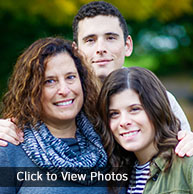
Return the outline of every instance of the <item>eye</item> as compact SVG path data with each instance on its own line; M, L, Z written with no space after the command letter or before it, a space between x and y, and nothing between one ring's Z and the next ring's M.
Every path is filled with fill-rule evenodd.
M76 76L74 75L68 75L67 78L68 80L72 80L76 78Z
M70 74L65 76L67 77L65 79L67 83L71 84L75 82L77 77L77 75L75 74Z
M108 36L107 39L110 40L114 40L117 39L113 36Z
M55 81L54 79L48 79L44 81L45 86L46 85L50 85L56 82Z
M136 113L142 110L142 108L138 106L134 106L136 107L132 107L130 110L131 113Z
M90 36L88 37L87 37L84 39L85 43L90 44L94 43L96 41L96 37L94 36Z
M133 110L131 111L137 111L141 109L139 107L135 107L131 109Z
M89 40L88 38L86 42L93 42L95 40L91 38L89 38Z
M109 118L116 118L117 117L119 113L115 111L109 113Z

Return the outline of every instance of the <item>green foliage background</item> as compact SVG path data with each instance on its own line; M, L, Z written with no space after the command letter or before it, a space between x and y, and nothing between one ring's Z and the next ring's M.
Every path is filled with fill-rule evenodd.
M134 42L134 51L131 58L126 59L125 66L141 66L146 67L152 70L158 75L168 75L180 73L184 73L190 76L193 76L193 43L193 0L123 0L119 1L115 0L109 0L109 2L116 6L121 12L127 20L129 30ZM8 78L10 74L18 56L22 53L24 49L37 39L42 37L59 35L72 40L72 32L71 27L73 18L82 4L90 2L89 0L4 0L0 0L0 43L1 47L0 58L1 67L0 76L0 96L6 88Z

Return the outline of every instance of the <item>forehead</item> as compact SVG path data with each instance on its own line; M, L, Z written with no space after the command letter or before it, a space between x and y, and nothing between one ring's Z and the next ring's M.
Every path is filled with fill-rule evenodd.
M79 21L78 26L78 37L86 36L90 34L94 34L97 35L111 32L115 32L123 36L123 31L120 25L120 23L118 17L112 16L108 16L98 15L100 16L91 17L93 18L87 17L83 19L84 20Z
M61 72L62 70L69 71L77 71L74 61L70 55L66 52L62 52L48 58L46 65L46 69L45 72L46 74L56 72L54 71L58 71Z
M114 94L110 97L110 108L114 107L115 106L121 107L130 106L134 104L141 104L139 97L139 96L134 90L130 89L126 89L118 93Z

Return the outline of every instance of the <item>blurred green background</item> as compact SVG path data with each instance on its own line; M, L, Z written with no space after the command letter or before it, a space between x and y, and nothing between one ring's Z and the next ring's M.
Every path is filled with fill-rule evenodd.
M167 89L174 94L184 110L193 129L193 0L123 0L119 1L115 0L109 0L109 2L116 6L121 12L126 19L128 24L128 28L134 42L134 51L131 57L126 59L125 66L140 66L148 68L155 72L165 85ZM0 0L0 43L1 47L0 54L1 69L0 74L0 96L2 96L6 88L8 79L18 56L33 42L39 38L59 35L72 40L72 31L71 27L73 18L81 6L91 1L87 0Z

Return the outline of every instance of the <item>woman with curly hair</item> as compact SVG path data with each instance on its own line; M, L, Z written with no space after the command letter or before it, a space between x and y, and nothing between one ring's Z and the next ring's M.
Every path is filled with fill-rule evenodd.
M33 184L33 180L26 180L26 172L16 173L16 168L13 171L8 168L9 176L3 176L3 183L5 187L0 187L0 193L32 193L32 186L40 185L33 188L33 193L90 193L96 190L96 193L106 193L106 187L92 187L98 185L97 180L91 180L89 176L81 179L71 178L71 175L84 174L89 175L93 171L97 171L100 167L100 171L105 172L107 163L107 156L99 138L94 129L96 123L97 115L94 104L98 96L97 86L93 81L93 77L92 73L80 60L74 53L71 46L71 43L61 38L55 38L49 37L35 41L18 59L12 75L10 79L7 93L3 96L2 113L3 118L15 118L16 125L22 129L24 134L24 142L17 146L9 143L7 147L0 147L0 166L3 167L38 167L34 169L43 173L38 183ZM57 175L57 180L53 181L42 182L42 176L48 180L51 177L46 177L46 173ZM44 186L51 186L49 188Z
M109 162L115 171L120 171L122 166L130 176L129 181L126 185L128 186L127 193L153 193L193 193L193 158L186 157L182 158L176 156L174 151L175 147L178 142L177 138L177 134L180 129L180 122L174 115L171 109L165 88L157 77L150 71L146 69L138 67L130 67L117 70L111 73L104 82L97 104L98 111L103 121L98 123L102 130L100 131L103 142L109 158Z

